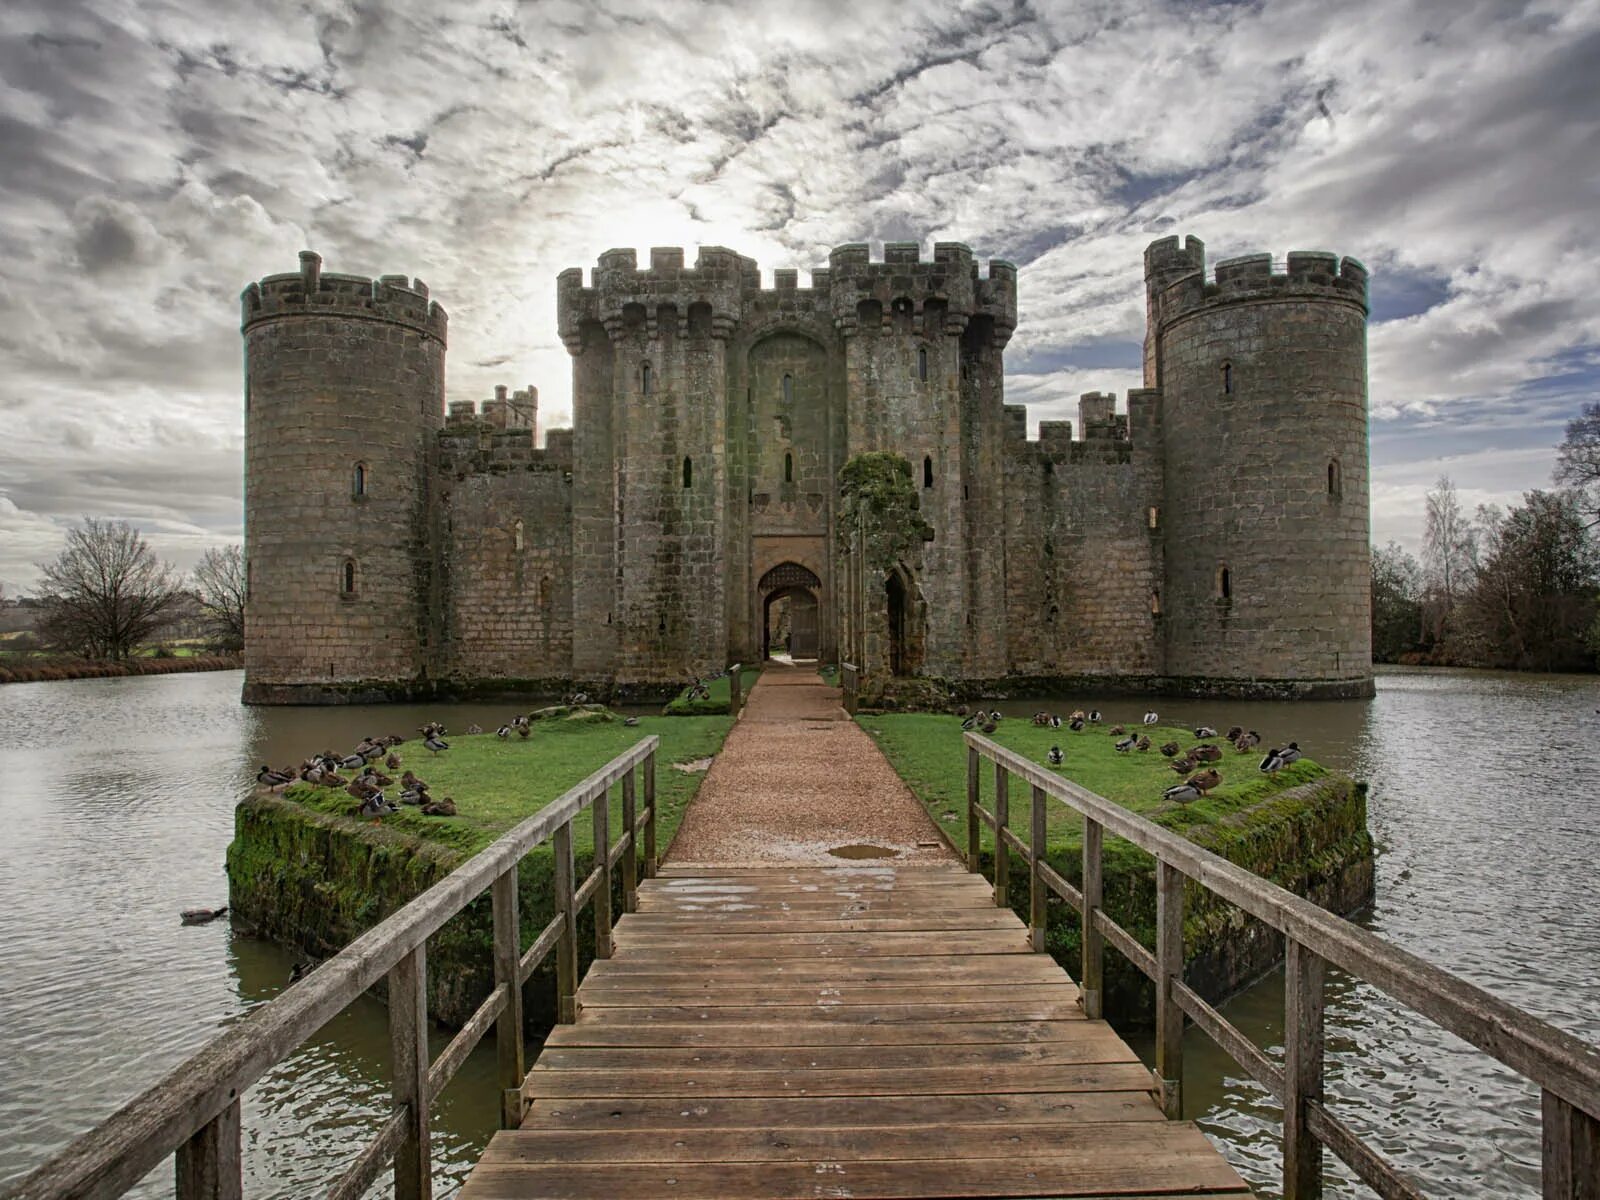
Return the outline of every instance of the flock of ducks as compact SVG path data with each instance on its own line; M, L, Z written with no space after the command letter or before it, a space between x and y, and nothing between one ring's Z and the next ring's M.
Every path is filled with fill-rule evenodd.
M1184 751L1178 741L1168 741L1159 747L1159 752L1170 760L1169 767L1183 778L1182 782L1163 790L1162 799L1183 805L1202 797L1222 782L1221 773L1212 765L1224 759L1224 752L1216 742L1219 736L1217 729L1202 724L1192 731L1198 744ZM1103 722L1101 710L1075 710L1066 717L1043 709L1032 714L1032 724L1037 727L1063 728L1078 732ZM1120 724L1110 726L1108 733L1118 739L1113 747L1118 753L1147 752L1153 747L1149 735ZM969 712L964 705L956 710L964 732L974 730L992 736L1004 716L997 710ZM1281 748L1270 748L1259 763L1259 771L1271 775L1303 757L1296 741ZM1220 736L1239 754L1249 754L1263 742L1260 733L1236 725ZM1050 747L1045 758L1052 767L1062 767L1066 756L1059 743ZM1152 728L1159 723L1159 714L1153 710L1144 712L1140 725Z

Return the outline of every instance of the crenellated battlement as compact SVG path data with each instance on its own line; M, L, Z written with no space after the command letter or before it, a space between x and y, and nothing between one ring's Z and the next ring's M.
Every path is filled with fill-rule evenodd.
M1153 389L1135 389L1128 392L1126 413L1117 413L1115 393L1087 392L1079 397L1079 420L1041 420L1037 439L1026 438L1026 406L1005 406L1007 449L1013 454L1033 457L1057 465L1083 463L1111 465L1132 463L1136 431L1141 438L1153 431L1158 421L1160 392Z
M1359 306L1366 313L1368 272L1358 260L1322 251L1291 251L1281 263L1266 253L1255 253L1218 261L1208 275L1204 245L1199 239L1170 237L1151 243L1145 251L1145 277L1153 321L1164 325L1196 311L1218 305L1280 299L1322 299Z
M942 308L948 323L944 332L957 333L975 316L988 316L1002 342L1016 326L1016 265L1001 259L989 260L986 273L968 245L954 242L935 243L931 260L924 260L920 242L885 242L882 260L873 261L868 244L854 243L835 248L829 256L834 324L847 334L872 332L874 315L888 328L898 310L916 319L932 305Z
M447 427L486 425L494 429L530 429L537 435L538 388L530 384L527 388L512 392L504 385L495 386L493 398L482 401L481 405L472 401L452 401L448 406Z
M301 251L299 272L270 275L246 287L241 295L241 328L246 330L255 325L277 319L308 316L349 318L397 324L445 341L447 333L447 314L441 305L429 298L427 286L421 279L410 279L403 275L385 275L376 279L322 271L322 257L311 251Z

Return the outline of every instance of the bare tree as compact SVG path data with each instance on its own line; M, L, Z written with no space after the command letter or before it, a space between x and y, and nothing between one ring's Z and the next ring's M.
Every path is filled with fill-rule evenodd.
M1578 417L1568 423L1564 439L1559 447L1554 477L1557 484L1578 491L1589 527L1600 524L1600 402L1586 404Z
M242 650L244 642L244 610L246 594L246 577L241 545L232 543L226 547L207 549L193 571L194 590L210 627L213 639L223 648L232 651Z
M48 643L60 649L94 658L124 659L167 624L181 591L172 567L159 561L144 538L126 522L88 519L68 532L66 546L54 562L38 565L44 578L37 595L42 607L39 631Z
M1477 548L1477 533L1471 521L1463 510L1454 485L1448 476L1441 476L1426 496L1423 562L1426 574L1426 593L1424 599L1424 620L1429 641L1437 645L1447 638L1452 615L1461 597L1469 586Z

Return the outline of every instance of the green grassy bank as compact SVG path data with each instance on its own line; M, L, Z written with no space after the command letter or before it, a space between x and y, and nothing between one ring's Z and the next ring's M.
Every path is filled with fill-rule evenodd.
M1076 733L1011 718L1000 723L993 740L1241 866L1333 911L1349 913L1371 902L1374 846L1367 827L1365 787L1306 758L1269 777L1257 769L1262 750L1240 755L1220 739L1207 739L1223 747L1222 783L1202 799L1183 805L1163 801L1160 793L1180 779L1156 750L1118 754L1107 723ZM929 811L932 820L964 851L966 833L966 750L956 717L931 714L878 714L857 718ZM1191 883L1186 892L1186 978L1203 995L1219 1000L1259 976L1282 958L1281 938ZM1149 948L1154 945L1155 873L1152 857L1119 838L1107 837L1104 848L1104 902L1109 913ZM1106 954L1106 1013L1123 1026L1148 1021L1154 996L1147 981L1111 949ZM1048 801L1047 826L1048 862L1075 885L1081 883L1082 818L1060 801ZM1080 954L1078 916L1068 905L1051 898L1047 945L1076 978ZM1025 841L1031 818L1030 789L1014 782L1008 792L1011 826ZM1154 746L1174 740L1185 750L1197 743L1192 729L1144 727ZM1028 909L1027 873L1012 868L1011 905L1026 919ZM993 811L994 769L986 762L980 776L982 803ZM992 878L993 834L982 830L984 869ZM1047 767L1050 746L1059 744L1066 758L1059 768ZM1136 721L1139 714L1112 714Z
M231 911L236 923L247 932L300 948L317 958L329 956L445 876L522 819L533 814L646 735L661 737L657 758L658 844L664 854L704 773L679 771L672 765L716 754L732 722L724 717L643 717L634 728L616 720L562 719L535 722L529 739L447 734L451 749L433 757L416 738L398 748L403 764L429 783L432 796L454 798L457 817L426 817L410 806L377 822L357 817L359 802L343 791L297 784L282 794L261 793L239 805L227 859ZM429 941L429 998L431 1015L448 1025L461 1023L487 994L492 983L490 902L486 893ZM553 916L553 856L548 842L527 855L519 869L520 908L525 946ZM547 970L530 979L526 1000L530 1029L549 1026L553 987ZM586 813L574 821L574 850L580 880L593 866L592 817ZM612 840L621 832L620 790L613 787L610 801ZM592 952L592 918L580 920L581 946Z
M690 699L687 686L665 706L664 713L670 716L725 715L730 713L731 695L731 675L726 673L722 677L705 684L710 697ZM745 667L740 672L742 696L747 701L751 690L760 675L760 669L755 667Z

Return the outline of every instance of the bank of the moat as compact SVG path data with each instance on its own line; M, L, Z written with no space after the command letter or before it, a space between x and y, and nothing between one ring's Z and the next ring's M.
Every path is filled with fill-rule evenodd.
M433 884L521 818L533 812L648 732L662 736L658 770L659 836L664 855L702 776L673 767L716 753L732 722L726 717L645 718L636 728L615 721L538 723L527 742L483 736L452 738L452 750L430 761L415 741L400 749L404 759L462 810L456 818L424 818L410 808L377 824L355 818L356 801L342 793L297 786L284 795L262 793L239 806L228 862L233 919L248 931L325 958ZM1306 759L1271 779L1256 770L1256 757L1225 750L1224 783L1203 800L1184 806L1162 803L1159 790L1175 779L1158 753L1118 755L1101 725L1081 734L1032 727L1015 719L1003 722L995 739L1042 762L1051 743L1064 744L1067 776L1328 909L1348 914L1371 901L1374 855L1363 787ZM946 715L865 715L860 721L923 803L937 826L958 841L965 831L965 752L957 722ZM1186 978L1202 995L1219 1000L1271 968L1281 958L1281 943L1256 923L1190 887L1186 903ZM489 905L485 895L429 942L430 1012L444 1024L459 1024L489 991L491 972ZM1151 859L1116 839L1107 839L1104 877L1105 905L1115 919L1151 945L1154 919L1154 874ZM519 877L525 945L552 916L552 856L545 845L525 858ZM1116 952L1107 953L1107 1013L1120 1024L1137 1025L1151 1011L1148 985ZM1049 860L1070 881L1081 880L1081 822L1062 806L1054 806L1048 824ZM1078 917L1062 903L1050 907L1049 950L1075 975L1078 967ZM529 985L526 1008L531 1029L549 1027L553 984L541 973ZM574 825L574 845L580 879L592 863L591 827L586 816ZM1012 821L1025 830L1029 803L1025 789L1012 788ZM1025 874L1014 872L1012 902L1025 916L1028 902ZM1153 730L1157 745L1169 737L1193 744L1192 731ZM592 953L592 928L586 916L580 925L582 953ZM985 835L984 870L992 869L992 837ZM620 829L619 800L613 795L612 830ZM984 771L984 804L990 803L992 777Z

